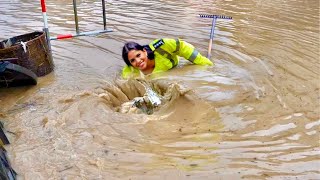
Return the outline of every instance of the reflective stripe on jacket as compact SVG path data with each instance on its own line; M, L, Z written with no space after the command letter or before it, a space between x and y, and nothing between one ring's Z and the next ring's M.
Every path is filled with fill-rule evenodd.
M155 57L154 56L155 63L155 67L152 73L162 72L173 68L178 65L179 61L178 55L186 59L195 64L202 65L214 65L210 60L203 56L190 44L184 41L179 39L174 39L164 38L155 40L149 44L150 50L154 51ZM122 74L123 78L127 78L133 76L139 75L139 70L131 66L127 66L123 68Z

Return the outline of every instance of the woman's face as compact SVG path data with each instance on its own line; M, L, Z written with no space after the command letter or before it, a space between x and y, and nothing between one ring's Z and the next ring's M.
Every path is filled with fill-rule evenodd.
M148 59L147 55L147 51L145 50L130 50L128 53L128 59L132 66L141 70L145 70L147 67Z

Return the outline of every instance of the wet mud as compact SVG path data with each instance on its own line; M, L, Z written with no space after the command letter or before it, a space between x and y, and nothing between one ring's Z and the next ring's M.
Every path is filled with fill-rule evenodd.
M11 144L6 146L11 163L21 179L286 179L320 179L319 132L320 123L319 0L269 1L251 0L246 2L224 1L208 1L201 3L197 1L107 1L107 25L115 32L94 36L82 37L60 41L52 41L55 69L53 73L40 78L37 86L0 89L0 116ZM136 41L147 44L154 39L164 37L181 38L194 45L202 54L206 54L211 22L197 16L206 13L214 13L232 16L232 21L217 21L211 59L216 65L212 67L191 65L182 59L178 67L167 72L146 77L136 80L124 80L119 77L124 63L120 55L122 45L126 41ZM5 0L0 2L0 28L0 40L42 28L41 11L38 2L16 1ZM74 24L72 2L47 0L50 32L53 36L74 31ZM79 16L81 32L102 29L101 2L79 1ZM162 103L156 107L137 108L134 104L136 99L146 98L146 85L159 95Z

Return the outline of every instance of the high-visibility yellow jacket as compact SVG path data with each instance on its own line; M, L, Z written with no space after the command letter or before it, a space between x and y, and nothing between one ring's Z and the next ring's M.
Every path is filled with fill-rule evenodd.
M210 60L203 56L190 44L184 41L179 39L174 39L164 38L155 40L148 45L154 53L155 66L152 73L162 72L173 68L178 65L179 61L178 55L186 59L195 64L202 65L214 65ZM139 69L126 65L122 71L122 77L127 78L133 76L137 76L140 74Z

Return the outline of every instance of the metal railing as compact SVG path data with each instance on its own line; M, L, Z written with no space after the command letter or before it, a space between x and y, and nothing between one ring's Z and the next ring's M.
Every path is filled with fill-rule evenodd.
M106 17L105 0L102 0L102 4L103 24L103 30L92 31L86 32L80 32L79 27L77 11L77 5L76 0L73 0L74 17L75 21L75 25L76 33L74 34L64 34L58 35L55 37L50 37L50 34L48 26L48 20L46 12L46 7L45 0L40 0L41 2L42 13L43 15L44 27L43 29L46 34L46 37L50 53L51 60L52 58L51 49L51 45L50 40L56 40L70 38L81 36L88 36L97 35L103 33L112 32L112 30L111 29L107 29L106 24Z

